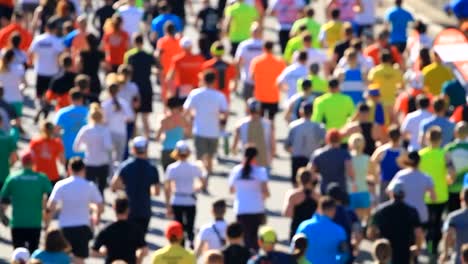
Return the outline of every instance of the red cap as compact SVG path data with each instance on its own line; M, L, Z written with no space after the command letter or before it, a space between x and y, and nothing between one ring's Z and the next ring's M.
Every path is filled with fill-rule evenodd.
M329 144L333 143L337 143L341 142L341 137L342 137L340 132L336 129L331 129L327 132L326 137L326 143Z
M167 239L170 239L174 237L180 239L182 239L184 235L183 227L182 224L176 221L170 221L166 229L165 235Z
M23 165L30 164L32 164L34 161L33 153L29 150L27 150L22 153L21 152L20 158Z

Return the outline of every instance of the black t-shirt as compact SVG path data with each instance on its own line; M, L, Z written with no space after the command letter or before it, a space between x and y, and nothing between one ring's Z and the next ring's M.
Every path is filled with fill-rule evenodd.
M52 79L50 84L50 88L52 92L58 95L62 95L68 93L70 89L74 87L74 82L76 75L76 73L72 72L67 72L65 71L54 77Z
M128 60L128 64L130 64L133 68L133 72L132 81L135 82L140 90L151 90L151 84L150 80L151 74L151 69L156 63L155 58L150 54L146 52L141 50L134 54L129 56Z
M248 248L244 246L238 245L229 245L223 250L223 254L225 262L223 263L228 264L246 264L252 255Z
M379 228L381 237L388 239L391 244L393 252L393 258L392 263L399 263L404 264L409 263L410 251L410 246L413 245L415 240L414 233L415 228L422 226L416 209L402 202L389 201L377 207L376 211L372 217L371 223Z
M215 33L219 32L218 25L219 18L217 10L211 7L207 7L200 11L197 16L202 22L201 32L204 33Z
M136 263L136 258L135 254L136 250L146 246L146 244L139 228L130 222L125 220L121 220L111 224L102 230L97 236L94 242L93 247L94 250L98 250L104 245L107 249L107 255L105 263L111 263L116 260L123 260L130 264Z
M336 63L338 63L340 59L344 56L345 51L350 47L350 42L349 40L345 40L338 43L337 44L334 49L334 53L337 57Z
M80 54L81 61L82 67L81 73L85 74L89 76L98 76L99 69L100 65L100 63L104 60L105 56L104 52L103 52L99 50L95 50L93 51L81 51Z
M159 175L156 167L150 164L148 160L135 158L132 157L123 162L117 173L120 177L125 185L125 190L129 200L130 214L130 218L147 218L151 217L151 207L150 186L160 184Z
M107 19L111 18L114 13L115 13L115 9L111 6L113 5L105 5L100 8L96 10L95 15L95 21L96 19L100 22L99 23L99 29L102 33L103 27ZM98 26L98 25L94 25L97 26Z
M171 8L171 13L176 15L180 17L184 22L186 18L185 15L185 0L170 0L172 1L167 1Z
M265 254L260 254L253 257L253 259L252 263L255 264L296 264L297 262L292 255L276 251L272 252L269 252Z

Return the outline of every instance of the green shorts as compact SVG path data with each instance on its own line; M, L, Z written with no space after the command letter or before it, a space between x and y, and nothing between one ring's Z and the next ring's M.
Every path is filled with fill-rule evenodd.
M23 109L23 102L12 102L11 104L15 110L17 114L18 117L22 117Z

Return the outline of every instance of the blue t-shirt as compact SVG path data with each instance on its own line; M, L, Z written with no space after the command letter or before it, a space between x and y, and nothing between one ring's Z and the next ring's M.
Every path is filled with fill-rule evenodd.
M298 228L296 233L302 233L308 238L308 247L306 253L306 259L312 263L325 263L329 264L342 263L343 252L339 252L342 245L347 243L347 237L344 229L335 223L329 218L326 216L315 213L312 218L301 223Z
M428 118L421 121L419 131L423 133L426 133L430 128L434 126L438 126L441 128L442 134L442 147L449 143L453 140L455 124L451 122L446 118L439 117L435 116Z
M452 0L450 4L452 11L458 19L462 20L460 19L468 18L468 0Z
M80 30L75 30L71 32L65 36L63 38L64 43L65 47L70 48L72 45L74 38L78 35L79 31Z
M177 16L173 14L161 14L152 20L151 27L152 31L157 33L157 37L158 39L164 36L164 25L169 21L173 23L178 33L179 32L183 31L183 23L181 19Z
M147 218L151 217L151 207L150 186L159 184L159 175L155 166L151 165L148 160L131 157L123 162L116 173L121 179L125 186L125 190L129 200L129 205L130 211L129 218Z
M61 252L49 252L39 249L34 251L31 257L32 259L36 259L41 261L42 264L67 264L71 263L71 259L70 256L65 253Z
M76 137L79 131L83 126L87 124L88 107L82 106L76 106L72 105L61 109L58 112L55 119L55 124L62 128L62 140L64 145L65 153L65 158L69 159L75 156L83 157L85 155L82 153L77 153L73 151L73 144Z
M385 18L391 25L390 40L391 44L406 42L407 40L407 27L408 23L414 20L413 16L409 12L404 9L400 7L394 7L386 11Z

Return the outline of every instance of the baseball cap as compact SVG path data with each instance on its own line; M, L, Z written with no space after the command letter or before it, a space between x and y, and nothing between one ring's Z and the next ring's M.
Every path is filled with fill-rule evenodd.
M216 42L212 44L210 48L210 52L215 56L223 56L225 51L225 49L221 42L217 41Z
M372 88L368 90L368 95L371 96L380 96L380 89L376 88Z
M11 259L13 261L23 262L27 262L28 261L30 257L30 253L29 250L23 247L18 247L13 251Z
M261 103L254 98L250 98L250 100L249 98L247 102L249 110L249 111L254 112L259 112L261 109Z
M137 137L136 137L132 140L132 144L134 148L141 150L145 150L146 149L148 145L148 141L145 137L139 136Z
M23 165L28 164L30 164L34 162L34 158L33 153L29 150L25 150L20 156L21 162Z
M275 231L272 227L266 226L264 226L259 229L258 237L265 243L272 244L273 244L277 242L277 235Z
M424 76L420 73L411 73L409 77L409 83L412 88L420 90L424 88Z
M396 182L389 190L396 196L400 197L404 195L405 194L404 187L403 183L399 182Z
M183 227L182 224L176 221L171 221L166 228L165 235L167 239L175 238L180 239L182 239L184 235Z
M177 142L175 146L175 150L176 150L180 153L185 153L183 154L190 152L190 149L186 141L182 140L181 140Z
M180 45L181 47L187 49L185 48L189 48L192 47L193 43L193 42L190 38L186 37L183 37L180 41Z

